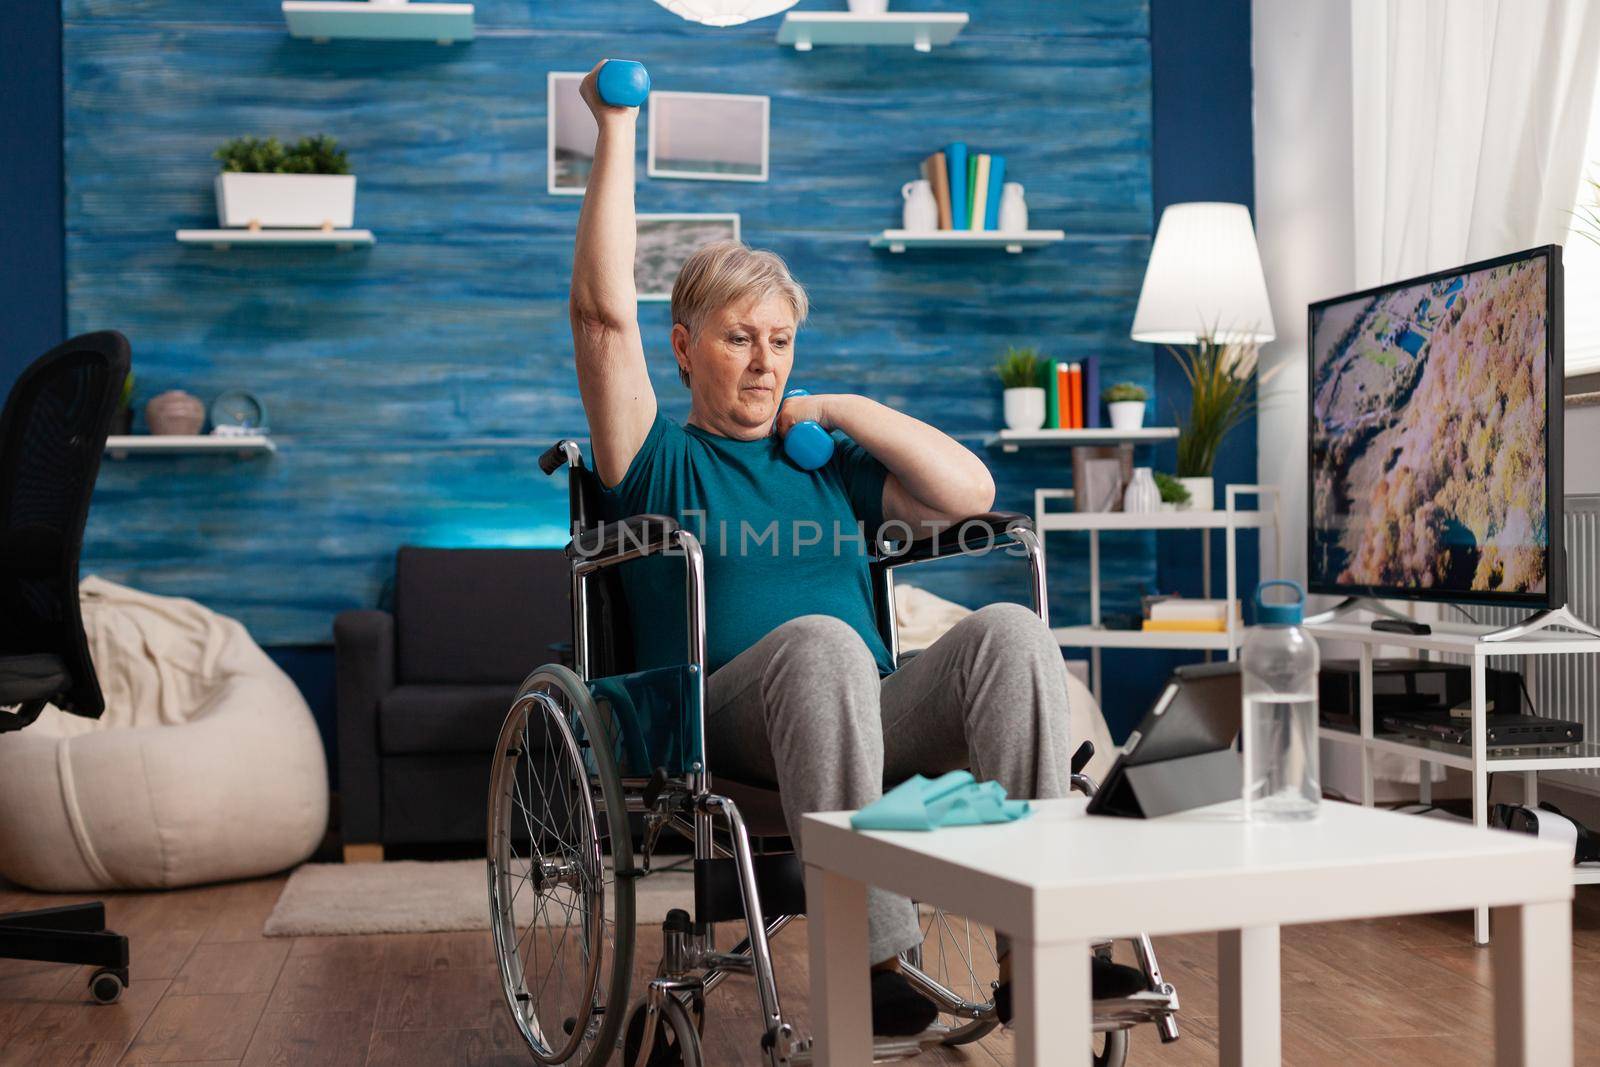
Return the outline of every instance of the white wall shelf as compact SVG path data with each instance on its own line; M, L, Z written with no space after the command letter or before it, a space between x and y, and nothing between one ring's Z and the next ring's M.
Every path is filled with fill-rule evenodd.
M238 228L234 229L201 229L176 231L177 240L183 244L209 246L218 250L227 250L236 245L289 247L324 246L342 250L370 246L376 243L373 233L365 229L334 230L312 229L264 229L254 230Z
M1176 439L1179 432L1176 427L1150 427L1127 431L1106 428L1046 429L1023 431L1006 429L985 437L982 443L988 447L1000 446L1005 453L1015 452L1021 447L1046 446L1105 446L1129 444L1137 445Z
M1152 649L1230 651L1230 635L1224 631L1151 631L1124 629L1111 629L1099 626L1054 627L1052 631L1058 644L1064 647ZM1094 682L1098 688L1098 668Z
M816 45L912 46L918 52L930 52L933 47L949 45L969 22L966 12L887 12L875 14L861 14L837 11L791 11L786 14L777 34L777 44L793 46L799 52L810 51Z
M475 34L474 5L467 3L409 2L405 0L283 0L282 11L290 35L323 44L332 39L405 40L431 40L443 45L472 40Z
M228 454L248 456L276 453L276 445L269 435L261 434L237 435L206 434L202 435L173 435L138 434L134 435L112 435L107 438L105 450L112 459L123 459L131 455L173 455Z
M1487 744L1487 670L1490 657L1594 654L1600 651L1600 638L1570 631L1536 630L1514 639L1487 641L1482 638L1494 628L1442 622L1431 622L1428 635L1372 630L1370 619L1307 624L1307 630L1317 638L1358 643L1360 647L1358 682L1358 731L1320 727L1318 736L1324 741L1357 747L1360 752L1362 804L1374 805L1373 755L1389 754L1419 761L1419 801L1432 804L1432 776L1423 764L1440 764L1470 773L1474 825L1487 826L1490 772L1508 772L1522 774L1522 805L1538 807L1538 772L1543 771L1600 769L1600 746L1593 739L1569 745L1490 749ZM1373 663L1379 648L1392 645L1430 655L1449 654L1469 657L1471 678L1471 744L1453 745L1440 741L1377 733L1373 693ZM1474 941L1481 946L1489 942L1488 908L1475 909ZM1600 883L1600 868L1574 868L1575 884Z
M1231 511L1223 509L1207 511L1183 510L1168 512L1140 513L1118 512L1062 512L1042 513L1036 516L1036 530L1047 531L1183 530L1238 529L1260 528L1275 521L1275 513L1263 511Z
M886 248L892 253L903 253L909 250L936 248L1001 249L1009 253L1018 254L1027 249L1038 248L1065 240L1065 232L1061 230L1030 230L1018 232L954 230L914 231L890 229L870 238L869 243L872 248Z

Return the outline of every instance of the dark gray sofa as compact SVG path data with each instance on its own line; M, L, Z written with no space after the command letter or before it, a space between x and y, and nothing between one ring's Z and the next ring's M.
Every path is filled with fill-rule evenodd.
M335 621L341 822L347 858L381 858L383 845L480 842L485 839L487 790L492 747L519 683L536 666L562 658L552 648L570 640L570 584L567 560L559 549L438 549L407 546L397 552L393 611L363 610L342 612Z

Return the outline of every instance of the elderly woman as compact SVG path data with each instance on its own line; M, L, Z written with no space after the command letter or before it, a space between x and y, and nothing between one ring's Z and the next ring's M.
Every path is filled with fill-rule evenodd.
M866 545L885 522L898 521L921 533L990 509L995 487L981 460L937 429L860 395L834 394L781 400L794 365L797 334L807 315L807 296L777 255L728 241L702 246L683 266L672 289L670 346L690 398L689 416L681 425L658 410L636 317L634 178L636 109L608 106L596 94L597 66L580 88L599 125L598 142L577 229L570 307L579 386L591 434L593 459L613 518L648 512L674 516L704 541L707 600L706 738L709 762L718 774L779 788L791 831L805 812L859 808L879 798L884 784L963 767L1021 797L1064 796L1068 783L1067 693L1064 663L1052 636L1036 615L1017 605L994 605L970 616L898 671L875 627ZM905 899L874 891L869 904L874 1028L880 1034L919 1033L936 1012L896 970L896 955L922 941L915 907ZM641 668L682 662L681 611L669 608L631 621ZM787 459L779 441L789 426L809 418L834 433L836 452L820 470L802 470ZM679 604L682 572L644 560L624 569L631 605Z

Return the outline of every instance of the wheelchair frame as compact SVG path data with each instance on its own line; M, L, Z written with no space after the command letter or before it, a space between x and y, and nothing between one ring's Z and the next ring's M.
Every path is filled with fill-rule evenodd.
M662 960L637 1009L601 1003L598 975L605 924L598 947L587 940L581 945L589 1011L565 1020L569 1038L577 1026L610 1038L591 1048L584 1067L608 1061L613 1051L639 1038L627 1067L651 1062L660 1032L675 1042L679 1063L697 1066L705 996L735 973L754 977L761 1009L763 1053L770 1067L810 1063L810 1043L783 1017L768 943L796 914L765 915L751 835L734 799L716 792L703 750L706 628L704 555L698 539L671 520L648 516L589 526L578 480L592 477L575 442L563 439L539 459L546 475L565 465L572 480L574 538L569 547L576 681L591 684L589 582L615 566L651 555L676 553L684 558L688 665L701 748L682 776L624 777L612 769L623 804L615 813L606 801L607 818L642 815L645 827L636 868L633 855L611 857L616 881L647 875L660 834L670 828L691 840L696 870L695 917L675 911L663 925ZM542 1063L568 1062L576 1044L560 1059L540 1053L526 1015L530 999L522 959L507 959L506 916L515 937L515 901L507 901L508 845L516 828L505 823L506 775L515 776L516 739L507 737L519 710L542 698L551 724L574 757L588 745L571 720L602 721L587 693L566 693L573 703L590 702L582 714L562 715L544 692L533 693L525 682L501 735L490 798L489 855L490 901L506 1001L537 1060ZM934 537L901 546L880 541L872 564L878 620L896 664L901 656L894 618L894 572L901 566L1021 545L1029 561L1033 610L1049 623L1043 547L1027 516L998 513L974 518ZM1095 1002L1095 1028L1108 1034L1100 1063L1121 1064L1128 1026L1154 1021L1164 1041L1176 1040L1177 992L1162 980L1149 940L1141 934L1133 946L1149 990L1121 1000ZM947 1015L968 1022L910 1038L875 1039L875 1060L909 1057L935 1045L977 1040L997 1026L992 1004L967 1000L923 971L921 947L903 956L903 973ZM732 859L746 936L728 952L716 950L716 908L702 914L701 866ZM588 795L582 798L595 839L591 858L603 862L594 807L610 755L597 765L590 756ZM1080 771L1093 749L1086 745L1073 760L1072 787L1091 794L1095 785ZM562 869L540 857L534 883ZM628 1017L597 1027L596 1014L620 1010ZM627 930L617 917L615 938L634 937L630 913ZM592 937L596 915L585 910L585 937ZM633 1034L635 1013L643 1012L643 1033ZM603 912L603 897L578 905ZM632 967L631 939L627 951L612 950ZM529 675L548 683L553 667ZM541 851L529 824L530 852ZM603 534L608 525L615 534L611 545ZM1109 955L1109 941L1095 949Z

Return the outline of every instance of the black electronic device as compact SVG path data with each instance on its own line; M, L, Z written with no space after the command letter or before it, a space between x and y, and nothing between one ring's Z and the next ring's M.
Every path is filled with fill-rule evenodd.
M1584 739L1582 722L1515 713L1494 713L1485 716L1485 739L1488 748L1526 747L1577 744ZM1397 712L1385 715L1380 720L1382 727L1391 732L1452 745L1471 746L1471 715L1448 711L1423 712Z
M1563 544L1563 276L1560 246L1550 244L1326 300L1309 305L1309 395L1308 589L1311 593L1555 609L1565 602Z
M1447 712L1452 708L1471 704L1471 669L1464 665L1419 659L1386 657L1373 659L1373 721L1379 724L1388 713ZM1324 660L1319 675L1319 709L1323 726L1355 732L1359 729L1359 662L1355 660ZM1521 677L1517 672L1490 668L1485 671L1486 705L1493 714L1519 714L1524 710Z
M1240 731L1242 690L1238 662L1183 666L1176 669L1149 711L1132 734L1087 808L1089 813L1141 818L1154 817L1239 798L1242 791L1242 770L1235 742Z
M1423 636L1432 634L1430 624L1407 620L1383 618L1371 622L1371 628L1375 631Z

